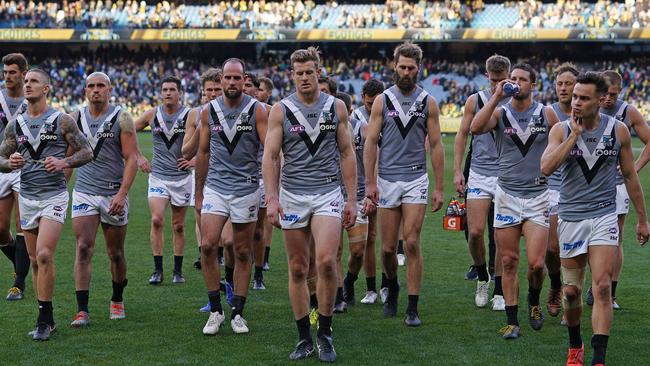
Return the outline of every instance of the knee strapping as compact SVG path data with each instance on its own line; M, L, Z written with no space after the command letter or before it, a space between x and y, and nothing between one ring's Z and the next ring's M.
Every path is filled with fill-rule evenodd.
M316 292L316 289L318 277L316 276L312 277L307 279L307 284L309 291L310 294L312 294Z
M585 268L577 269L572 269L561 267L561 271L564 285L567 286L575 286L578 290L578 295L573 300L569 300L566 295L563 290L562 303L563 307L565 310L581 308L583 305L582 298L581 294L585 279Z

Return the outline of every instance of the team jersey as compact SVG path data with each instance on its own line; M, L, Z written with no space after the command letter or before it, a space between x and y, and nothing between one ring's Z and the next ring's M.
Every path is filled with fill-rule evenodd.
M548 181L549 189L559 191L561 183L561 167L548 177ZM551 106L560 121L565 121L570 119L570 115L565 114L560 107L559 102L554 102Z
M181 107L175 114L171 115L166 114L162 106L158 106L151 124L153 140L153 158L151 166L152 174L157 178L169 181L178 181L184 179L190 174L190 170L182 170L177 167L178 159L182 157L181 150L184 137L188 114L191 108L185 107Z

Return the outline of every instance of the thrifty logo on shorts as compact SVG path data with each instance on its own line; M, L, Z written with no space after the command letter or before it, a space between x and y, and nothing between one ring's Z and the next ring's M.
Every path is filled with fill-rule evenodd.
M282 216L282 220L294 223L298 222L300 220L300 216L296 214L285 214Z
M72 205L72 210L75 211L84 211L88 210L89 206L88 204L83 203L76 205Z
M501 221L507 223L515 223L516 221L514 217L509 215L504 215L496 213L496 219L497 221Z
M211 210L213 207L213 205L208 203L205 203L202 205L202 209L205 210Z
M584 240L580 240L572 243L563 243L563 250L567 251L572 250L579 248L584 244Z
M468 188L467 190L468 194L472 194L479 195L481 193L481 189L479 188Z
M160 187L151 187L149 190L150 193L153 193L164 194L164 189Z

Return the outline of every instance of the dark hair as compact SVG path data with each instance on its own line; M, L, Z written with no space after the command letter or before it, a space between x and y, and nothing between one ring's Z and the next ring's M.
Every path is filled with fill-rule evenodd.
M26 71L28 67L28 63L26 58L25 57L22 53L12 53L5 55L2 59L2 63L5 65L17 65L20 71L22 72Z
M319 85L321 83L327 83L331 95L336 95L338 88L337 82L332 78L328 77L319 77L318 81Z
M349 113L352 108L352 98L349 94L342 92L338 92L335 97L343 101L346 107L346 111Z
M613 70L604 70L602 74L609 86L620 86L622 82L622 78L620 74L617 72Z
M569 62L565 62L557 67L554 71L555 76L556 78L560 75L566 72L568 72L572 74L577 77L580 73L575 65Z
M576 83L585 84L590 84L595 86L597 94L600 96L605 95L608 91L609 85L604 76L603 73L596 72L592 71L588 71L588 72L580 74L577 77Z
M165 83L175 83L177 87L179 92L181 92L181 82L179 78L175 76L171 75L168 75L162 79L161 84L160 82L161 88L164 84Z
M225 67L227 64L232 62L241 64L242 68L242 72L244 72L246 71L246 67L244 62L241 59L237 58L228 58L223 62L221 70L225 70Z
M210 68L204 72L201 76L201 83L203 87L207 81L211 81L217 83L221 82L222 71L216 68Z
M259 80L260 84L265 84L265 85L268 89L272 91L274 89L274 85L271 79L266 77L260 77Z
M414 59L418 65L420 65L423 57L423 52L421 48L416 44L407 42L397 46L394 50L394 55L393 53L395 63L397 63L400 56L408 58Z
M383 92L385 88L383 82L380 81L376 79L369 79L369 80L365 82L362 88L362 95L368 96L369 97L373 97Z
M251 81L255 88L258 88L260 84L258 77L254 74L250 72L245 72L244 75L244 79L248 79L247 78L251 79Z
M517 69L523 70L528 72L530 76L530 79L531 83L535 83L537 78L537 74L536 72L531 65L524 63L519 63L521 64L517 64L512 67L511 72Z

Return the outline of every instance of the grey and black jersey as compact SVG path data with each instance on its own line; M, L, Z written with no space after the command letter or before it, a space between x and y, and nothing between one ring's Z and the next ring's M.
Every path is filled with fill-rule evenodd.
M521 198L533 198L547 190L547 180L541 171L541 157L548 143L549 124L544 112L544 105L534 101L526 111L520 112L516 111L510 102L501 107L502 112L495 128L496 145L499 155L499 168L498 183L503 191L513 196Z
M153 119L151 123L153 140L153 147L152 174L157 178L169 181L178 181L184 179L190 174L190 170L182 170L177 167L178 159L182 157L181 151L183 142L188 115L190 108L181 106L179 110L173 115L166 114L162 106L158 106Z
M17 145L17 150L27 162L21 169L21 185L20 196L28 199L42 201L57 195L66 190L66 183L63 171L51 173L46 170L44 164L44 159L50 156L60 159L65 159L68 145L60 129L60 123L61 113L49 107L44 113L34 119L26 113L19 114L16 118L15 128Z
M118 192L121 186L124 169L124 163L120 138L121 134L121 127L119 121L121 109L110 104L108 110L103 114L94 119L87 107L83 107L78 111L77 124L81 132L85 135L93 152L93 160L77 169L77 177L74 189L79 192L91 195L106 196L113 196Z
M629 115L629 104L622 100L618 99L612 108L600 108L600 112L611 117L613 117L617 120L621 122L630 130L631 128L631 123ZM624 180L623 176L619 173L616 177L616 181L617 185L624 184Z
M408 97L402 94L398 87L393 86L384 91L382 95L384 99L383 113L383 120L381 130L381 147L379 151L379 177L391 182L404 181L412 181L426 174L426 157L425 142L427 134L428 105L430 96L422 88L416 87Z
M361 202L365 197L365 174L363 160L363 152L366 138L364 129L367 124L368 123L355 119L354 116L349 120L352 128L353 146L355 152L357 171L357 188L356 201ZM344 188L344 183L342 187L345 199L347 200L347 192Z
M210 145L210 156L208 172L206 180L206 186L220 194L229 195L244 196L255 192L259 187L259 166L257 160L260 143L256 126L256 109L258 101L245 94L240 104L235 108L230 108L225 105L223 95L208 104L209 111Z
M562 166L555 171L548 178L548 183L549 189L556 191L560 191L561 179L561 174ZM570 120L570 115L565 114L560 107L559 102L554 102L551 106L557 116L559 121L565 121Z
M312 105L302 104L295 93L280 101L284 111L282 152L284 157L284 165L282 166L281 183L282 188L294 194L310 195L328 193L336 189L340 184L339 173L340 169L336 157L339 152L337 141L337 130L339 126L339 120L336 110L336 98L321 92L317 102Z
M615 177L617 173L618 156L620 152L621 145L616 136L616 129L617 121L613 118L601 113L600 115L601 121L597 128L591 131L584 129L563 165L559 207L559 216L562 220L571 221L580 221L602 216L616 212L616 186ZM562 124L564 131L564 136L568 137L570 133L570 122L565 120Z
M0 144L4 139L4 131L8 123L15 121L17 115L25 111L26 109L26 105L24 97L18 98L11 98L5 88L0 91Z
M353 112L351 116L351 118L356 119L367 124L369 122L370 118L370 113L369 113L364 105L360 107L356 108Z
M498 156L494 133L492 131L482 134L472 135L471 142L471 152L470 169L475 172L483 176L496 177L498 174ZM490 99L490 93L487 89L476 93L476 104L475 113L481 110ZM503 105L508 100L502 100L499 105Z

